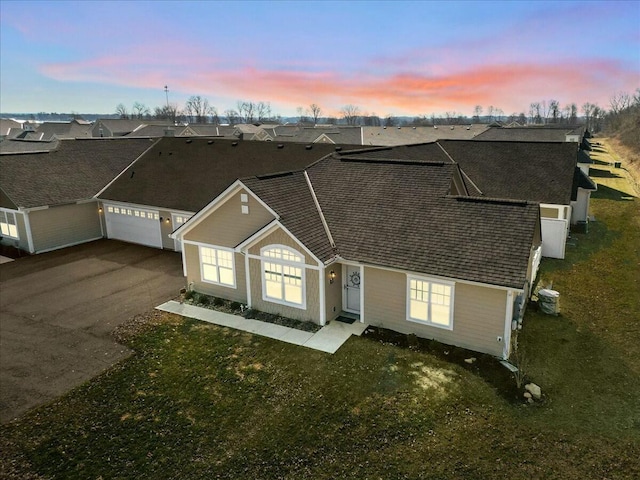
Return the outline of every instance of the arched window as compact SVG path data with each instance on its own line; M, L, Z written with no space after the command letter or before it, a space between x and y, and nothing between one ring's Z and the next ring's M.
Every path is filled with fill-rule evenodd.
M262 286L263 298L266 301L302 308L306 307L305 294L305 275L304 258L302 254L288 247L281 245L270 245L261 249Z

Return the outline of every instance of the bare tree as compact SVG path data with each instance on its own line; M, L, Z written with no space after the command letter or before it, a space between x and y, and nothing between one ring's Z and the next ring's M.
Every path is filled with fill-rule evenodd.
M560 113L560 108L559 103L557 100L551 99L548 104L549 106L549 112L551 123L557 123L559 119Z
M127 119L129 118L129 114L127 109L125 105L121 103L117 105L115 113L119 116L120 119Z
M591 130L591 120L592 114L596 105L587 102L582 105L581 110L585 120L586 127Z
M250 101L237 101L237 111L239 115L241 121L245 123L253 123L255 114L255 104Z
M210 115L217 114L214 108L210 105L208 100L199 95L189 97L185 104L185 112L192 122L203 123L207 123Z
M322 112L321 107L314 103L312 103L309 107L313 121L314 125L317 125L318 119L320 117L321 113Z
M154 111L154 115L156 119L163 120L168 120L175 124L178 118L182 116L182 112L180 112L176 104L170 104L160 107L156 107Z
M615 116L632 105L633 101L632 96L627 93L623 92L618 92L610 97L610 105L611 111Z
M350 104L342 107L340 111L344 119L348 125L357 125L360 114L360 108L351 104Z
M144 117L149 115L151 112L149 108L145 105L141 103L136 101L133 105L132 110L132 114L135 118L139 119L143 119Z
M479 123L480 123L480 118L482 114L483 110L483 107L480 105L476 105L474 108L474 117L473 115L474 122Z
M490 105L487 109L487 113L488 119L490 123L493 122L495 113L495 107L492 105Z
M257 120L261 122L268 120L271 116L271 107L269 102L260 101L254 104L255 111Z
M239 113L236 110L230 109L224 111L224 117L226 117L228 123L232 125L239 123L241 121Z

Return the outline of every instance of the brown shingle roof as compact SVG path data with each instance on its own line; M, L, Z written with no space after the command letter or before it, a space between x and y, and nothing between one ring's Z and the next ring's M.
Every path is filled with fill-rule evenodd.
M539 208L534 203L448 196L451 178L457 168L454 163L410 161L356 160L333 155L309 167L307 172L336 246L335 253L346 259L420 273L518 288L524 286L530 252L539 223ZM311 215L312 205L307 199L303 208L298 203L284 200L285 182L296 182L297 190L304 187L302 173L295 173L290 176L244 179L245 184L269 205L274 205L286 227L324 262L330 260L334 254L317 215ZM292 229L287 223L289 218L303 219L306 215L306 222L296 220ZM304 241L311 236L315 243Z
M578 144L573 142L546 143L542 142L489 142L445 140L438 142L487 197L516 199L547 203L569 205L571 198L573 179L577 158Z
M528 127L492 127L477 135L474 139L485 141L507 141L530 142L566 142L566 134L581 134L580 130L570 126L560 127L530 126Z
M306 145L289 143L283 145L276 142L260 142L192 137L164 137L156 145L133 165L99 196L103 199L195 212L201 209L237 179L250 175L261 175L301 169L335 150L336 145L314 145L308 150Z
M92 198L141 154L152 145L151 140L139 139L84 139L82 140L60 140L57 149L44 153L6 154L0 155L0 187L17 207L25 208L60 204Z

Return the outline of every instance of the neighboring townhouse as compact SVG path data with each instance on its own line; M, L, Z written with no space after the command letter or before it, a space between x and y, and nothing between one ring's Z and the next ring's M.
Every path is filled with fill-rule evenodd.
M17 135L21 132L22 128L21 123L16 121L12 119L4 118L0 118L0 141L6 138L11 138Z
M40 253L98 239L104 236L98 204L94 196L146 150L152 145L152 141L141 139L84 139L80 140L59 140L55 149L38 153L0 154L0 232L2 244L10 245L31 253Z
M48 151L55 149L58 145L59 141L55 139L47 141L22 139L18 138L9 138L0 142L0 154L32 153Z
M503 127L499 126L489 128L475 136L476 140L491 141L508 141L531 142L570 142L581 143L586 131L585 126L557 125L533 125L521 127Z
M346 312L367 323L506 358L510 356L511 334L521 316L537 271L541 241L538 205L532 202L479 198L470 183L436 143L412 151L414 158L393 149L333 153L303 170L244 178L235 182L171 235L182 243L184 268L189 286L197 291L237 301L259 310L324 325Z
M177 228L236 180L247 175L257 175L303 168L339 148L334 145L309 145L288 143L258 142L200 137L164 137L98 195L103 211L103 224L106 237L171 250L181 250L180 244L168 236Z
M94 122L91 131L91 136L101 138L112 137L121 137L131 133L145 123L145 121L140 119L99 119Z
M578 145L574 142L522 142L462 141L446 140L439 143L481 192L483 196L524 200L539 202L542 222L543 256L554 258L564 258L566 242L571 224L588 221L588 211L591 191L596 190L596 186L586 174L577 166L578 154Z
M489 125L483 124L469 124L465 125L408 126L390 126L362 127L362 145L373 145L392 146L413 144L434 142L441 139L456 139L465 140L474 138L489 128Z
M87 121L74 119L68 122L42 122L36 129L34 134L38 136L37 140L49 141L53 139L64 139L87 138L92 138L91 128L92 130L92 124Z

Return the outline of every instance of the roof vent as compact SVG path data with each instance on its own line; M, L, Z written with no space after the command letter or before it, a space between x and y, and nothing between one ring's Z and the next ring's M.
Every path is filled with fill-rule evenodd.
M282 149L284 148L284 144L278 144L277 147L278 149Z
M437 129L438 128L437 125L434 125L434 129Z
M388 127L384 126L383 125L383 129L386 129Z
M401 126L398 126L397 129L401 129Z
M207 143L208 144L210 145L214 143L214 141L212 140L208 140Z
M234 147L235 147L239 144L237 143L239 142L235 141L230 144Z
M339 151L338 152L342 150L342 147L338 146L339 147L335 147L335 151Z
M454 126L451 126L451 130L454 130Z
M192 143L192 139L187 139L186 142L188 144Z
M412 127L415 131L416 127L415 126Z
M305 148L306 150L310 150L312 149L312 145L306 145Z
M466 129L469 130L471 129L471 126L467 126Z

